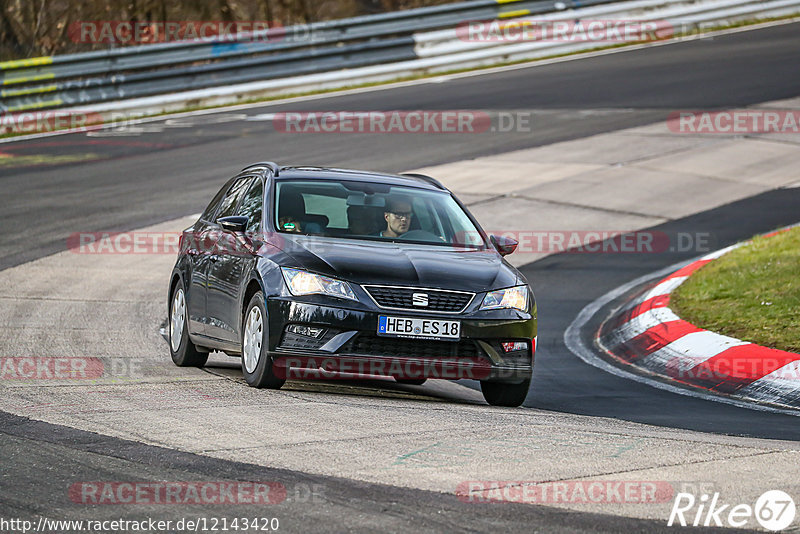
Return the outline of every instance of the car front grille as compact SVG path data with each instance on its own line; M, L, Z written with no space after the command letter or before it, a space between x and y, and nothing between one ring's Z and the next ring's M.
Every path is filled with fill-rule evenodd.
M364 286L364 288L380 307L391 309L419 311L430 311L452 313L457 313L462 311L467 307L474 297L474 293L418 288L383 286ZM427 300L427 306L414 305L414 294L423 294Z
M346 343L338 352L347 354L432 359L445 358L476 358L483 357L484 353L473 340L465 339L456 342L417 340L388 337L382 337L372 334L360 334Z

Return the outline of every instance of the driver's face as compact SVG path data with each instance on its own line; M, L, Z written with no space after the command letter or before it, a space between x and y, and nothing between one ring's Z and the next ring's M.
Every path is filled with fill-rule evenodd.
M412 208L409 203L401 202L392 206L392 209L384 214L389 230L395 234L400 235L409 231L412 215Z

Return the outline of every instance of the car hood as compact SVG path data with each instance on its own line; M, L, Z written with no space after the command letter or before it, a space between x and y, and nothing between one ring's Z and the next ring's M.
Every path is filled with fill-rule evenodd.
M360 284L381 284L448 289L478 292L512 286L520 283L520 275L514 268L507 264L495 250L468 250L432 245L422 245L410 243L377 242L356 240L302 236L285 237L285 251L296 260L296 267Z

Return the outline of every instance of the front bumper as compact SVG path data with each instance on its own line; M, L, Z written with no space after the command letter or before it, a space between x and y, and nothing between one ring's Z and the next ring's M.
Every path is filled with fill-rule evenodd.
M276 373L286 378L354 378L368 376L391 376L408 379L430 378L451 379L467 378L510 383L518 383L531 378L535 353L536 317L514 310L498 310L442 316L411 311L385 311L343 307L326 302L313 302L314 297L292 298L277 297L267 301L270 328L268 351L273 359ZM377 336L379 315L436 318L461 321L461 339L457 341L436 341ZM324 332L315 338L286 331L291 324L323 328ZM505 353L500 343L510 341L525 341L527 349Z

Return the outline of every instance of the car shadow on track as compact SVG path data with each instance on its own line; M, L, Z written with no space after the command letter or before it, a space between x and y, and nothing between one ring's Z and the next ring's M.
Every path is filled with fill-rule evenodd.
M380 398L477 405L487 405L480 393L447 380L428 380L425 384L417 386L397 383L392 377L375 377L361 380L346 379L288 380L280 390L284 391L346 395ZM213 352L212 357L202 370L234 381L247 388L239 361Z

